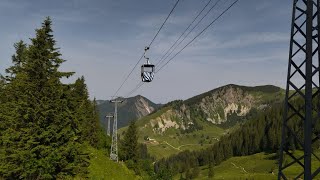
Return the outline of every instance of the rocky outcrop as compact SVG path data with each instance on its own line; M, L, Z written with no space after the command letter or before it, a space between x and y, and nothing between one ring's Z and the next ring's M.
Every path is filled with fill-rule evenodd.
M253 88L234 85L228 85L208 92L180 103L176 103L172 108L166 111L159 116L150 120L149 125L153 130L154 133L162 134L163 133L170 128L184 130L195 127L200 119L216 125L223 124L233 120L236 117L245 117L253 109L261 110L268 107L268 103L273 97L271 94L276 92L260 92L261 87L255 91L254 86Z
M147 115L151 113L155 110L155 107L149 103L146 99L141 96L138 96L134 104L135 107L137 111L136 112L137 117L140 118Z
M228 121L228 116L232 114L236 114L238 116L243 116L247 115L250 111L256 104L259 100L252 95L248 93L243 91L240 87L229 86L217 91L215 91L203 98L201 100L196 106L202 110L205 114L207 120L215 124L221 124Z

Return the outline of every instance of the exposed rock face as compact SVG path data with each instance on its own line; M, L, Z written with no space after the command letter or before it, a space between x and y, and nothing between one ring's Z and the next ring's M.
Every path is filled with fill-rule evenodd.
M176 111L172 109L170 109L164 113L160 116L156 118L151 120L150 123L154 133L162 134L163 133L168 129L171 128L179 129L180 128L185 129L185 126L178 120L183 118L179 111Z
M159 116L150 120L148 125L152 128L154 133L162 134L170 128L172 128L184 130L192 128L200 128L196 127L199 120L208 122L217 125L226 123L236 117L245 117L253 108L260 110L268 107L268 102L266 97L272 97L269 92L263 92L251 90L250 87L246 87L234 85L229 85L222 87L184 101L177 102L172 108L166 111Z
M212 94L205 97L201 99L201 102L196 105L199 108L206 114L207 120L215 124L220 124L228 121L228 116L231 114L235 114L238 116L245 116L251 109L255 104L257 100L250 94L244 92L241 88L237 87L229 86L230 87L225 87L220 90L216 92L212 92Z
M138 118L145 116L151 113L155 110L155 107L151 104L144 98L142 96L138 96L134 104L137 111L136 111L137 113L136 114Z

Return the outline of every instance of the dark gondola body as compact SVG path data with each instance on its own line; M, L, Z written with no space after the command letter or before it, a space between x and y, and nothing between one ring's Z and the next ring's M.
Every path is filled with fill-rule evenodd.
M151 64L143 64L141 67L141 78L143 82L151 82L153 80L154 76L154 74L155 66Z

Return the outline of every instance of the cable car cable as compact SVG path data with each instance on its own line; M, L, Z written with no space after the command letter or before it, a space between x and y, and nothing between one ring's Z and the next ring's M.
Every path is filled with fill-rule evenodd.
M240 0L236 0L227 8L216 18L207 26L199 33L190 41L179 51L171 58L162 66L161 67L157 72L156 70L156 73L160 71L162 69L179 54L189 45L197 38L215 22L220 18L221 18L223 14L224 14ZM138 90L141 86L145 84L145 83L140 82L133 90L128 93L128 96L132 95L134 92Z
M115 97L123 86L133 72L134 70L140 62L144 56L145 54L145 52L144 52L137 62L128 75L127 75L125 79L115 93L112 97ZM150 43L148 47L150 47L156 38L166 22L171 15L180 0L177 0L177 1L173 7L163 23Z
M126 93L128 94L124 97L127 98L130 96L144 84L146 84L140 81L133 90L132 90L128 93Z
M156 61L159 61L156 63L156 67L161 61L169 52L176 44L187 31L196 20L201 14L210 3L213 0L209 0L207 4L206 2L206 4L202 9L193 20L182 33L179 37L173 44L166 52L162 57L157 59Z
M147 52L147 50L149 50L156 37L157 37L162 28L167 21L173 11L177 5L180 0L177 0L174 6L163 23L154 37L150 43L149 46L145 47L145 53L144 57L146 60L146 64L143 64L141 67L141 78L142 82L152 82L152 81L154 77L155 65L151 64L148 57L145 56Z
M221 0L218 0L206 13L196 24L186 35L173 49L164 59L161 59L157 65L158 65L167 59L179 46L190 34L202 21L217 5Z
M161 30L168 19L169 18L176 7L180 0L177 0L174 6L171 10L170 12L161 26L154 37L150 43L148 47L150 47L154 41L155 39L158 35Z
M160 71L165 66L179 54L189 45L198 37L205 31L213 24L224 14L233 6L240 0L236 0L226 9L216 18L207 26L199 33L190 41L179 51L171 58L162 66L156 71L156 73Z
M145 53L142 54L142 55L135 65L130 72L126 77L125 79L115 93L112 97L115 97L119 91L123 86L133 72L136 67L142 59L143 58Z

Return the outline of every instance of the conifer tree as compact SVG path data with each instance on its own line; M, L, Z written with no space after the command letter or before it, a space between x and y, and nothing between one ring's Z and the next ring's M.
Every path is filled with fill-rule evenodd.
M132 160L136 161L137 155L138 141L137 128L135 122L136 121L131 121L129 126L124 136L123 143L123 151L125 160Z
M104 135L100 126L99 120L98 111L95 98L93 102L89 100L89 95L85 81L83 76L77 79L75 83L72 86L70 94L71 94L71 97L69 105L70 108L75 111L75 116L74 118L78 120L78 125L77 129L80 137L80 142L88 142L92 146L97 148L99 146L105 146L105 142L106 137Z
M5 71L7 74L5 80L9 82L13 80L18 73L19 72L23 71L22 66L26 63L26 59L27 45L21 40L13 45L16 51L16 54L12 55L11 61L12 59L13 66L12 66L5 70Z
M61 72L58 70L60 66L64 61L61 57L52 34L51 21L48 16L42 24L41 28L36 30L36 37L31 39L31 43L28 47L22 42L16 43L16 53L12 58L13 66L6 70L10 74L9 83L5 88L8 95L7 100L1 105L0 122L6 122L4 131L1 135L0 148L0 173L4 178L11 179L48 179L65 178L79 174L86 173L87 164L85 160L87 156L82 156L81 147L76 134L76 122L68 106L67 93L60 79L74 74L70 72Z

